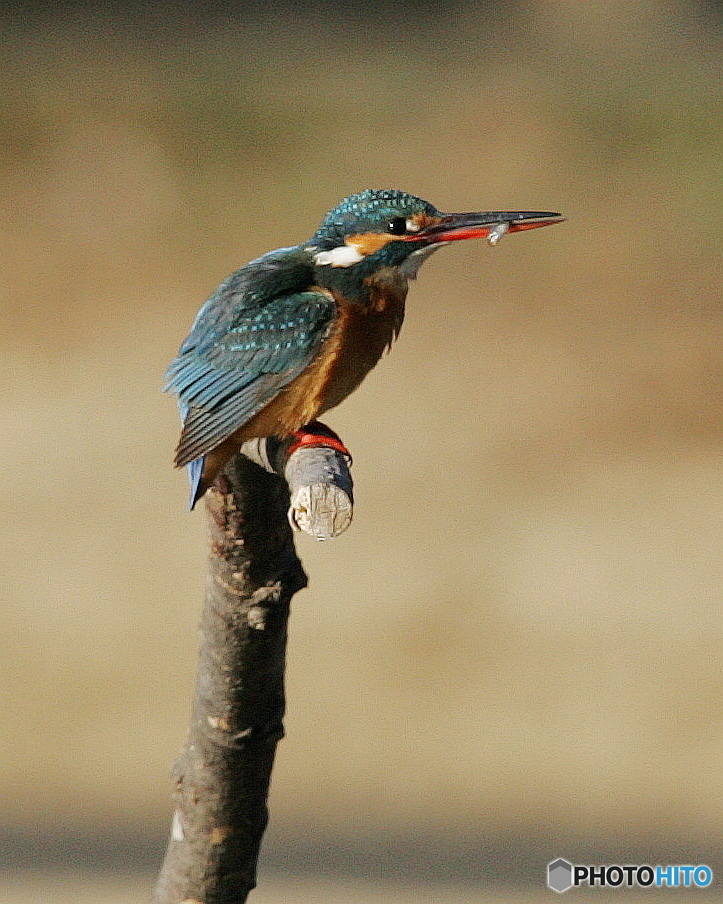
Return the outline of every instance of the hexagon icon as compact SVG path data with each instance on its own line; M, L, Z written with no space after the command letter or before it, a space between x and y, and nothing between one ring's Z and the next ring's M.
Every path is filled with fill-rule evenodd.
M547 882L549 887L557 892L563 892L569 889L572 885L572 864L561 858L558 859L548 864L548 878Z

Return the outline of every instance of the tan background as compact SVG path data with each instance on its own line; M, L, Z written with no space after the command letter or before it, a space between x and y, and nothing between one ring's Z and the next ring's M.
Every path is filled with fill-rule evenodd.
M545 896L543 867L558 855L585 862L708 862L723 877L721 600L723 576L721 221L721 16L713 3L557 1L481 10L461 3L436 18L433 7L308 7L304 23L287 17L218 16L211 25L163 9L142 26L129 18L11 21L3 43L1 98L2 379L0 425L4 441L2 552L1 843L7 854L9 900L138 900L160 859L170 809L168 768L181 742L190 705L203 574L203 512L186 513L186 479L169 465L178 430L174 403L159 393L162 375L199 305L222 277L257 254L310 237L328 208L362 187L401 187L448 209L560 209L570 220L560 227L505 239L494 251L482 243L453 246L427 263L412 290L401 340L357 394L326 418L355 453L356 517L350 533L329 545L298 541L311 586L295 600L289 653L287 738L279 749L259 902L356 895L359 900L487 900Z

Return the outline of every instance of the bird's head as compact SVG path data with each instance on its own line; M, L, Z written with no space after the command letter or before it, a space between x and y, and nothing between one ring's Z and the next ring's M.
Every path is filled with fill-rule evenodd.
M328 213L309 246L317 268L344 270L363 279L383 267L397 267L408 277L414 277L422 262L435 250L452 241L475 238L487 238L493 244L506 232L516 232L553 224L563 220L558 213L525 211L507 212L442 213L429 203L415 196L396 190L370 190L348 197Z

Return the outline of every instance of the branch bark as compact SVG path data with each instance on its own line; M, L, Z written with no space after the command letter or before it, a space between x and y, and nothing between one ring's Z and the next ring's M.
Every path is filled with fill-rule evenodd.
M306 586L307 579L295 550L289 516L290 494L285 451L271 445L248 450L261 464L242 454L235 456L205 498L209 537L206 593L202 616L198 674L191 723L186 743L174 767L176 808L165 858L155 889L152 904L242 904L256 883L256 866L262 837L268 818L266 802L277 742L283 735L285 654L290 600L296 591ZM351 482L345 457L334 450L323 450L336 459L333 467L319 472L319 448L298 449L295 488L337 483L340 474L345 499L351 509Z

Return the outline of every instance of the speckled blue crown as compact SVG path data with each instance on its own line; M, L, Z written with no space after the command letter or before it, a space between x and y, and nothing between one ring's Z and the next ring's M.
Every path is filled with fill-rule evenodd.
M356 232L368 221L370 225L376 225L383 217L406 216L416 213L439 214L435 207L422 199L402 191L391 189L382 190L368 189L346 198L326 215L317 233L318 238L345 235L351 227Z

